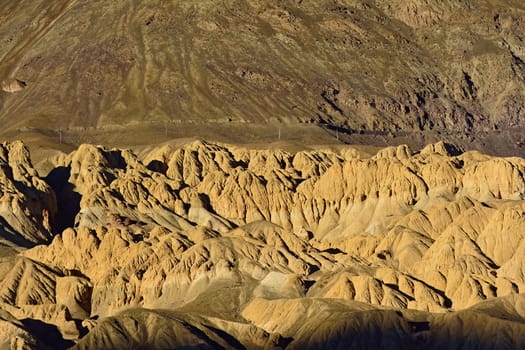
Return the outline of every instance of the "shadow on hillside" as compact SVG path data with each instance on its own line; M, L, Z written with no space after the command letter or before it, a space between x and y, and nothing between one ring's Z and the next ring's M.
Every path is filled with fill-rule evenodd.
M30 318L21 320L21 321L27 331L36 337L40 341L50 349L67 349L73 346L74 342L70 340L65 340L56 326L51 324L46 323L39 320L32 319L28 319Z
M290 349L318 350L323 349L443 349L512 349L523 348L524 341L519 337L523 324L519 322L514 324L504 323L474 312L459 312L451 316L437 314L426 319L413 319L407 318L399 311L376 310L369 312L371 316L363 318L356 322L350 318L327 326L320 324L314 331L303 338L297 338L292 341Z
M74 226L75 218L80 210L80 205L81 195L74 190L73 184L69 183L70 172L70 168L66 167L57 167L51 171L45 180L51 187L55 193L57 201L58 211L54 224L54 229L57 234L61 232L66 228Z

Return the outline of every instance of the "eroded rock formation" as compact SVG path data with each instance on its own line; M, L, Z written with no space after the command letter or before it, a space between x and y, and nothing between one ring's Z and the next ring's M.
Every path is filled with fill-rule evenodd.
M84 145L72 153L53 158L53 168L43 179L34 169L22 143L2 145L4 202L10 205L3 212L5 252L0 263L0 301L7 340L12 344L88 348L200 346L206 348L322 348L331 343L334 348L445 346L521 347L525 327L524 314L525 219L525 159L492 157L475 152L460 153L440 142L415 153L406 146L385 148L372 157L362 158L356 150L287 152L249 149L197 141L181 147L167 145L138 152ZM55 332L45 338L38 330L50 326ZM476 335L465 340L467 332Z

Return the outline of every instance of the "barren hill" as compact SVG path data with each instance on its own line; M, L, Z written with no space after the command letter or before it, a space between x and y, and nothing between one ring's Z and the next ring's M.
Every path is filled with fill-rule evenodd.
M33 144L59 147L59 143L78 145L85 142L119 145L143 144L175 137L195 136L240 143L275 140L281 127L284 139L320 143L335 139L337 129L340 141L381 145L407 143L417 148L426 143L443 139L469 149L474 148L501 155L523 154L525 54L523 41L525 4L520 0L440 1L428 0L392 1L388 0L290 1L247 0L191 1L122 1L102 2L69 0L4 0L0 5L0 78L3 82L0 103L1 136L13 138L23 138Z
M73 0L2 0L0 10L0 139L17 141L0 143L0 349L161 349L172 348L229 349L443 349L525 349L525 158L525 63L525 4L520 0L336 0L93 1Z
M6 142L0 149L3 161L0 189L3 193L0 220L3 253L0 263L0 301L3 348L63 348L96 349L196 347L238 349L267 348L314 349L327 348L519 348L525 346L525 301L522 294L525 287L525 199L524 158L496 158L476 152L459 152L440 142L415 153L406 146L385 148L370 158L353 149L288 152L276 150L258 150L197 141L182 146L168 145L135 151L87 145L36 165L42 172L38 175L23 144Z

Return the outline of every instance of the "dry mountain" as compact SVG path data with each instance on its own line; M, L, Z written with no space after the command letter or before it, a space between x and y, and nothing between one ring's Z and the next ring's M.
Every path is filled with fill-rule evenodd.
M0 6L0 138L7 141L0 144L0 349L325 349L525 349L525 96L525 6L521 0L334 0L240 0L166 1L2 0Z
M468 149L475 148L499 155L523 154L525 54L523 41L525 4L520 0L441 1L429 0L370 0L270 1L266 0L154 1L4 0L0 5L0 78L3 90L0 94L0 118L3 137L23 138L32 143L59 147L59 142L75 145L85 142L127 145L183 136L197 136L232 142L267 141L277 139L277 128L282 127L283 138L316 143L335 139L335 130L339 131L340 140L350 143L393 144L407 143L416 147L442 138Z

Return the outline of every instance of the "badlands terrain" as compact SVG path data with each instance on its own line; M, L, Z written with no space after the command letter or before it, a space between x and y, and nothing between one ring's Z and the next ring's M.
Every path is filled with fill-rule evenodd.
M2 258L0 264L0 348L12 349L165 349L169 348L282 349L416 348L421 349L512 349L525 347L525 252L525 159L491 157L475 151L461 153L450 145L436 142L415 153L406 146L384 148L372 156L349 146L334 150L313 149L296 152L254 149L196 141L180 146L169 144L132 151L84 144L70 154L58 154L33 166L28 150L21 142L5 143L0 147L0 218Z
M53 0L1 0L0 5L0 333L0 349L525 349L525 20L525 3L521 0L170 0Z

